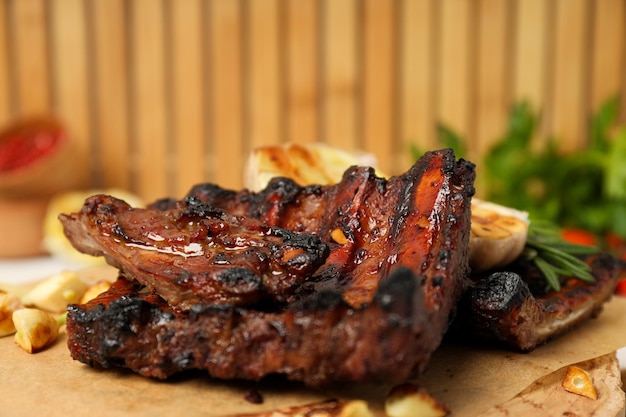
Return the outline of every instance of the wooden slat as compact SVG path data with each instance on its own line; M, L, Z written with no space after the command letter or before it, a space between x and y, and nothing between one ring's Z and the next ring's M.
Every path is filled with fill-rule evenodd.
M319 108L318 103L318 57L318 1L314 0L286 1L286 64L287 70L286 79L286 106L285 104L287 127L286 140L304 143L318 141Z
M170 175L168 138L166 95L165 53L164 42L164 12L162 3L149 0L137 0L132 3L131 37L132 41L130 53L132 57L131 82L132 102L134 106L132 113L134 130L132 139L132 147L136 152L132 161L136 183L136 190L146 201L171 195L168 180Z
M399 163L400 169L406 169L414 163L410 150L413 144L423 151L438 148L435 138L435 125L433 121L434 112L433 107L435 90L433 80L434 75L432 59L434 55L434 47L433 38L435 26L432 18L435 5L432 0L403 0L400 15L402 19L401 26L402 30L400 44L401 68L399 88L400 102L400 125L399 130L401 159Z
M323 18L323 69L322 80L323 109L322 136L324 141L332 145L346 149L358 149L357 136L357 123L360 122L358 103L360 97L358 87L359 79L358 67L360 63L358 58L356 32L357 22L357 4L355 0L322 0Z
M377 0L365 0L364 5L364 47L363 116L364 136L363 145L365 150L372 153L381 159L380 168L385 172L392 173L393 159L396 149L394 142L395 103L394 88L394 81L396 74L395 50L394 46L395 38L395 17L394 2L381 2Z
M48 3L51 9L52 48L53 82L55 86L54 106L55 112L67 127L77 151L76 159L70 162L76 167L76 173L82 177L82 186L91 185L92 173L91 169L96 167L90 163L92 152L92 136L90 118L90 101L88 95L88 78L86 32L84 2L80 0L53 0Z
M474 135L475 135L471 155L478 163L480 156L488 151L504 132L506 125L507 110L510 100L508 87L509 83L508 64L508 46L510 42L508 30L508 3L500 0L480 0L477 5L478 20L477 25L477 76L476 85L478 92L476 99L476 110L480 116L476 119Z
M514 51L515 51L513 75L514 97L518 100L526 100L535 108L539 109L543 103L543 99L546 67L547 27L546 23L547 5L544 0L528 0L517 3L516 18L516 27Z
M172 112L173 124L172 128L175 152L175 174L174 195L179 196L184 195L192 185L206 179L206 163L205 128L203 100L203 77L204 73L202 47L202 7L200 0L186 0L171 3L172 33Z
M247 112L249 116L249 124L247 133L249 137L250 148L277 143L281 142L282 130L280 114L282 98L280 84L281 75L279 65L280 61L279 52L279 0L256 0L247 3L249 13L247 18L249 23L248 38L245 40L248 54L247 69L248 82L246 84L246 90L249 95Z
M241 6L238 1L224 0L213 0L209 11L210 43L212 71L211 87L212 97L211 107L213 111L212 120L214 121L212 135L214 155L212 164L214 168L214 181L227 188L240 188L242 184L242 159L243 155L242 132L243 110L242 95L242 68L241 53L242 47L241 24Z
M517 7L514 12L516 18L514 51L512 75L513 94L512 102L527 101L535 113L545 112L546 85L550 62L547 55L548 41L548 3L543 0L527 0L516 3ZM537 138L542 140L548 136L545 129L539 128ZM537 140L537 146L542 146Z
M17 114L23 116L46 113L51 109L51 87L49 74L48 47L47 43L46 0L20 0L11 2L13 14L9 18L14 20L12 37L15 41L13 47L14 55L16 60L15 65L16 98Z
M10 122L12 115L10 85L10 71L9 66L11 63L9 59L8 36L8 27L9 23L7 15L8 0L0 0L0 129L6 124Z
M98 153L94 156L94 161L100 168L98 182L107 186L129 190L131 186L130 175L131 162L129 155L130 148L129 103L129 84L127 68L128 34L126 30L124 0L110 0L103 2L91 2L90 19L93 29L94 78L92 87L97 98L94 107L94 122L96 133Z
M604 0L593 3L595 19L593 23L594 31L592 36L593 41L591 61L592 65L590 86L591 90L590 105L590 112L595 112L605 100L619 94L626 83L626 4L623 0ZM626 108L626 101L622 101L623 107Z
M437 63L438 83L437 111L434 118L438 122L442 123L470 140L474 139L470 135L470 103L472 83L470 81L470 69L472 54L472 42L470 29L472 5L468 2L451 0L442 0L439 6L441 7L438 38L439 37L438 52L439 62Z
M568 150L583 148L587 125L585 121L585 111L588 107L583 103L587 98L584 89L587 79L585 55L588 44L589 30L586 19L588 13L586 0L559 0L557 3L555 27L555 45L553 75L551 131L560 142L561 148Z

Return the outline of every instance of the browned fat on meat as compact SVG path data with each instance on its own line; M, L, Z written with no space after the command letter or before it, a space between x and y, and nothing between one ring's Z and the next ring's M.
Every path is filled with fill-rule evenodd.
M468 267L470 216L470 199L473 194L474 165L456 158L450 149L426 153L407 173L387 180L376 177L371 169L354 167L347 170L341 182L332 186L299 187L287 179L276 179L261 193L226 191L213 185L197 185L183 201L162 200L149 207L145 213L168 212L193 205L238 218L251 219L264 226L317 237L328 248L322 264L311 273L304 273L286 295L276 294L236 305L231 302L219 304L203 299L184 304L172 302L171 293L162 294L158 282L148 283L146 277L135 276L118 257L124 252L109 250L90 234L100 233L91 217L98 207L61 218L75 247L94 253L104 252L111 263L121 267L123 277L112 290L87 305L70 307L68 317L68 341L73 358L92 365L128 367L144 375L163 378L185 369L206 369L217 378L259 378L273 373L316 386L337 381L401 381L422 371L442 338L455 305L463 290ZM213 244L205 257L212 259L227 249ZM261 238L248 248L262 248L266 243ZM168 253L170 266L180 254ZM195 269L187 270L186 279L194 279ZM129 225L111 218L124 231ZM145 250L144 243L132 246L135 251ZM129 245L118 234L117 245ZM142 256L149 257L158 252L148 250ZM148 221L144 224L149 231L155 225Z

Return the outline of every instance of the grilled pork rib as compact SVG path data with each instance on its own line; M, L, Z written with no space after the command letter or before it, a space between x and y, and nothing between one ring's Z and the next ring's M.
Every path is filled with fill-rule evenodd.
M470 286L460 303L453 332L455 336L466 340L471 339L484 341L489 340L523 351L530 351L542 344L574 328L582 322L599 314L603 305L612 295L619 278L624 275L624 263L610 254L604 253L597 255L591 255L586 260L595 279L594 283L572 278L564 280L560 291L544 292L545 281L538 270L521 259L508 267L509 271L494 272Z
M339 184L325 187L317 185L301 187L289 178L275 178L259 193L228 191L212 184L203 184L193 187L188 196L234 214L254 218L266 224L300 232L317 234L330 248L330 255L305 286L309 288L342 287L345 300L355 307L370 301L376 288L377 280L369 278L378 274L388 275L392 267L403 265L429 278L425 290L431 292L426 298L430 300L454 300L458 295L439 294L438 283L445 275L445 266L440 277L436 271L453 256L467 257L466 237L459 241L450 240L459 221L464 226L470 210L465 198L473 193L474 166L466 161L456 162L451 151L426 153L406 174L386 180L376 177L372 168L354 167L347 170ZM168 206L173 202L161 201L159 205ZM432 262L433 256L441 262Z
M134 209L124 202L111 196L97 195L87 199L81 211L70 215L61 215L65 232L76 248L86 253L105 256L109 263L121 269L127 275L159 293L168 303L181 309L188 309L197 303L217 304L230 303L240 305L252 304L269 296L282 300L323 263L327 255L328 248L316 235L297 233L265 225L253 219L233 216L192 198L188 198L165 210L147 209Z
M258 379L270 373L279 373L314 386L339 380L346 381L370 380L401 381L411 376L416 366L420 367L432 349L432 338L424 310L423 296L415 275L405 269L400 269L382 283L371 303L361 309L353 309L343 301L339 292L322 291L291 305L283 311L271 312L224 306L198 306L189 312L176 312L159 297L124 279L118 280L109 291L86 305L74 305L69 308L67 327L70 351L73 357L85 363L98 364L104 367L122 366L148 377L165 378L178 372L190 369L206 369L213 377L227 379L237 378Z
M69 345L74 358L90 364L127 366L142 374L162 378L184 369L200 368L219 378L258 378L275 373L316 385L337 381L403 380L423 370L447 329L451 312L462 293L468 268L470 216L470 200L473 194L474 164L455 158L451 149L426 153L406 174L386 180L376 177L371 169L353 167L347 170L342 181L334 186L299 187L287 179L277 179L260 193L227 191L212 185L195 187L182 203L164 199L145 210L122 208L103 220L96 217L102 206L91 199L80 213L61 217L68 237L78 249L93 254L104 253L109 262L120 267L124 277L148 286L148 291L120 280L120 294L113 292L86 306L70 306L67 322ZM198 281L197 275L217 267L212 260L229 250L219 241L203 247L203 256L186 257L176 251L157 251L145 247L151 231L162 237L164 221L170 223L190 200L204 208L209 219L215 211L223 218L247 219L255 224L304 235L306 244L295 248L306 251L306 268L292 270L298 276L285 294L275 293L270 298L218 304L209 297L197 297L204 287L175 288L192 280L212 287L209 293L224 295L224 290L213 281ZM309 272L319 250L308 251L314 235L329 249L319 268ZM168 228L170 241L189 242L189 229ZM270 244L257 236L256 244L246 245L251 253ZM181 279L170 279L172 264L187 272ZM123 231L107 241L102 238L102 225L112 231ZM205 220L200 214L191 223L200 222ZM146 263L153 268L148 274L144 271ZM203 239L191 240L203 246ZM294 247L289 238L284 243ZM135 254L129 262L128 252Z

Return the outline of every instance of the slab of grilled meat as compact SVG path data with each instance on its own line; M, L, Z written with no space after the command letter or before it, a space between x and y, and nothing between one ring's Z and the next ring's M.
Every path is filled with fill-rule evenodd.
M253 219L234 216L192 198L179 202L166 210L132 208L125 202L110 196L97 195L87 199L80 213L60 216L65 232L76 248L85 253L105 256L110 264L120 268L127 275L154 290L172 305L183 310L199 303L227 303L241 305L252 304L267 296L283 300L325 261L329 249L316 235L299 233L265 225Z
M334 186L299 187L289 180L277 179L260 193L236 192L209 185L195 187L182 203L165 199L142 211L123 207L113 212L91 199L80 213L61 217L69 238L79 250L94 254L103 253L128 279L147 286L148 290L120 281L121 295L113 292L86 306L71 306L67 319L69 343L73 357L90 364L127 366L145 375L164 377L185 369L203 368L220 378L258 378L275 373L316 385L335 381L402 380L423 370L432 352L438 347L449 323L450 314L463 291L468 267L468 245L470 222L470 199L473 194L474 165L464 160L457 161L451 150L426 153L407 173L387 180L376 177L371 169L353 167L347 170L342 181ZM150 231L175 243L177 235L187 245L190 226L195 231L205 217L196 214L183 228L169 227L165 237L162 222L170 223L191 205L204 208L209 219L216 212L221 220L233 218L272 230L288 230L301 237L268 242L268 234L240 235L246 247L246 262L257 249L266 254L268 244L287 244L287 262L293 250L306 259L288 271L296 277L284 293L267 291L264 298L247 298L238 305L231 291L224 291L221 279L209 280L196 277L217 267L214 260L229 249L220 241L205 245L201 238L192 241L202 246L202 256L188 257L176 250L153 250ZM227 302L217 303L210 297L198 297L200 291L222 295ZM187 274L171 279L172 264ZM257 271L252 267L240 280L252 279ZM314 271L311 267L323 251L325 258ZM262 276L253 280L271 287ZM327 253L320 249L315 238L328 248ZM183 286L189 281L202 283L188 288ZM100 210L107 212L104 220L97 217ZM280 256L274 262L283 271ZM144 264L152 266L146 274ZM198 235L208 239L209 232ZM191 302L184 301L190 292Z
M447 302L455 298L442 292L439 284L450 268L457 268L453 260L457 256L463 259L467 256L466 237L459 238L453 237L459 227L465 227L470 210L465 199L473 194L474 164L455 160L451 150L426 153L406 174L386 180L376 177L372 168L352 167L346 171L340 184L325 187L317 185L302 187L287 178L274 178L262 192L252 193L247 190L237 192L223 189L213 184L203 184L193 187L187 196L234 214L258 219L262 223L298 232L313 233L329 245L330 253L324 264L313 275L301 290L340 287L347 302L357 307L370 301L378 283L372 276L387 276L392 268L403 265L429 278L423 288L430 293L425 297L430 303ZM161 200L155 206L165 209L176 202Z
M561 291L545 291L545 280L537 269L521 258L507 267L507 271L498 271L478 279L469 288L460 303L453 331L454 336L463 340L493 341L521 351L530 351L556 337L571 330L584 321L600 314L603 305L612 295L619 279L625 276L625 267L624 262L607 253L588 256L585 261L590 265L595 282L587 282L574 278L562 279Z
M159 297L124 279L118 280L109 291L85 305L73 305L69 307L67 327L69 349L74 358L85 363L106 367L117 366L128 368L144 376L163 378L187 369L205 369L215 378L259 379L271 373L282 374L314 386L336 381L359 381L363 380L400 381L410 377L429 355L436 335L432 334L424 309L423 295L412 272L401 268L383 282L369 305L356 310L343 301L338 291L322 291L292 304L280 311L267 311L223 305L198 305L189 312L177 312Z

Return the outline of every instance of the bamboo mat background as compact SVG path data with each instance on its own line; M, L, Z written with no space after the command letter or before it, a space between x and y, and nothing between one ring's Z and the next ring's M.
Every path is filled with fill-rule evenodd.
M362 149L376 154L385 172L398 173L411 166L410 144L435 149L435 125L442 121L469 139L471 160L478 161L505 128L508 109L513 102L526 99L543 115L538 140L554 134L565 151L585 146L588 118L607 97L619 94L626 100L626 0L617 0L207 0L0 0L0 126L23 116L52 113L64 120L81 150L80 164L91 186L124 187L148 199L166 196L181 196L194 182L213 181L227 187L240 188L245 157L256 146L290 141L303 142L322 141L348 149Z

